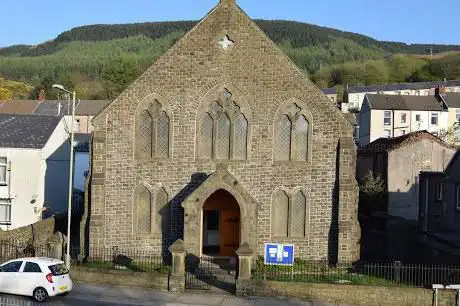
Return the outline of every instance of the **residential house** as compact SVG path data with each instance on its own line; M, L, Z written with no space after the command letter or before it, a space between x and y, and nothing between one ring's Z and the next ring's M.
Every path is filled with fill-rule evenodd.
M343 102L341 105L341 109L344 113L351 111L356 112L360 111L366 95L371 94L398 95L425 96L434 96L436 88L443 87L445 92L450 92L448 93L456 92L460 93L460 80L453 80L451 81L441 81L427 82L407 83L393 84L377 85L346 87L344 94Z
M440 96L443 101L446 105L448 109L448 137L449 143L453 144L460 147L460 93L449 93L447 94L441 94Z
M353 261L358 259L360 230L357 218L357 185L355 179L356 149L353 138L353 127L339 110L232 0L222 0L213 10L148 69L116 99L93 119L94 133L92 150L91 191L89 248L130 248L165 253L172 242L183 238L188 255L199 259L202 255L234 256L239 246L246 243L258 255L263 255L265 243L295 243L296 258L325 259L336 261Z
M322 91L330 100L334 105L338 105L338 97L337 88L335 87L331 87L333 88L328 88L322 89Z
M459 150L444 171L436 171L422 172L420 178L420 227L422 231L436 237L460 247L460 154Z
M0 114L0 229L7 230L31 224L41 219L42 213L45 209L55 213L61 213L66 211L68 190L69 160L70 146L64 125L64 121L61 117L24 114Z
M419 192L420 188L419 175L421 171L444 171L457 150L455 149L437 137L425 131L420 131L393 138L381 138L371 143L360 149L358 153L357 170L357 176L359 181L363 181L366 175L370 172L376 177L380 176L384 181L386 197L386 208L388 215L414 221L418 220L419 216Z
M438 133L447 130L448 126L448 110L443 101L434 96L409 96L368 94L365 97L363 106L359 114L359 145L362 147L382 137L386 138L397 137L416 131L426 130L431 133Z

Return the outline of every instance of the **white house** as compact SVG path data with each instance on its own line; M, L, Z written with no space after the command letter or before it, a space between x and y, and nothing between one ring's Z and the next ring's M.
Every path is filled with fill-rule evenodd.
M364 146L380 138L389 138L401 136L412 132L425 130L431 133L437 134L442 131L446 131L448 127L448 109L444 102L435 96L411 96L391 95L369 94L365 96L363 105L359 114L359 145Z
M68 191L69 158L70 146L64 124L64 120L60 117L52 116L17 114L0 114L0 229L9 230L19 227L28 225L40 220L44 210L49 210L53 213L66 212Z
M346 113L352 110L359 111L361 108L364 101L364 97L368 94L400 95L421 96L429 96L435 95L436 88L443 88L443 91L447 93L460 93L460 80L454 80L450 81L442 81L426 82L408 83L377 85L364 86L346 87L344 95L344 100L341 107L342 112Z

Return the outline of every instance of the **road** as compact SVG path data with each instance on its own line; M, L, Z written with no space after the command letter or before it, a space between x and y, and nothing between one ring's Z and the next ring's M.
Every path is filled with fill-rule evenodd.
M162 292L149 290L125 288L110 286L82 284L75 284L74 289L68 296L62 297L54 297L46 304L51 305L86 305L90 306L137 305L183 306L243 306L276 306L280 305L295 306L332 306L331 304L294 300L290 299L262 298L241 298L229 295L217 295L206 293L192 293L174 294L167 292ZM29 298L2 294L0 297L0 306L21 306L44 305L35 303Z

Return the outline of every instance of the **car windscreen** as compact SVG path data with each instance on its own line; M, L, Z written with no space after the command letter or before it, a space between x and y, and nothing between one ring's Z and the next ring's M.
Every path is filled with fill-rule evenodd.
M67 274L69 273L69 271L66 266L65 264L56 264L48 267L53 275L56 276Z

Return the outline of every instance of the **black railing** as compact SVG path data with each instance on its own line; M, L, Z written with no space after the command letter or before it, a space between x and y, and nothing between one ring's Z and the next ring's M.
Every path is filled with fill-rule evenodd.
M460 266L434 265L412 264L403 264L399 262L387 263L343 263L331 265L326 262L310 261L297 260L293 266L273 266L265 265L262 259L258 259L254 264L253 278L257 279L266 280L297 282L331 283L344 284L390 286L430 287L434 284L458 284L460 281Z
M130 249L125 250L117 248L91 248L87 257L79 264L75 257L72 263L95 268L115 270L123 270L135 272L148 272L169 273L170 257L160 257L157 252L153 251ZM41 245L27 244L8 241L0 241L0 264L10 260L27 257L49 257L64 260L66 250L64 245L49 244ZM71 254L79 254L78 250L70 249Z

